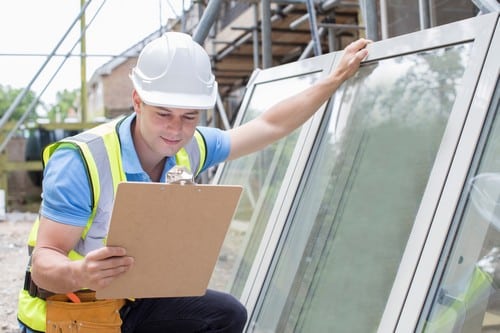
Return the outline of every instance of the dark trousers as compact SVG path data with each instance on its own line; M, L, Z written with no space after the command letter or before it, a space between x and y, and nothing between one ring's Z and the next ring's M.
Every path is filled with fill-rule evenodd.
M166 298L155 298L141 299L126 304L120 312L123 320L122 333L152 333L159 332L163 333L172 332L178 333L211 332L238 333L242 332L247 318L247 312L243 305L234 297L228 294L211 290L208 290L204 296L198 297Z

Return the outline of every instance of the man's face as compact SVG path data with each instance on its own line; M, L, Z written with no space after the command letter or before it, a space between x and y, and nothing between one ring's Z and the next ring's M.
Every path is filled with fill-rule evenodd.
M141 103L138 111L136 108L137 116L137 122L136 126L139 126L142 138L150 150L162 156L173 156L190 141L193 136L200 117L199 110L172 108L157 107Z

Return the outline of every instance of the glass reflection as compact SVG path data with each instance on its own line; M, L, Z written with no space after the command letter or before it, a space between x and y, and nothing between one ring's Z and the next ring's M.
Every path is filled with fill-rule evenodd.
M241 184L245 186L242 196L221 251L218 262L211 280L210 287L221 290L230 290L236 297L240 296L268 220L286 171L297 140L300 128L287 137L261 151L227 163L224 168L220 179L219 184ZM312 72L307 74L271 81L256 85L245 113L242 124L257 117L275 103L292 95L312 85L320 76L320 72Z
M453 247L451 251L443 255L442 266L446 265L441 278L436 278L434 290L436 290L423 332L500 332L500 326L500 157L500 121L498 115L498 103L500 92L497 88L496 101L491 111L495 117L484 147L484 151L480 148L476 153L476 170L471 172L466 188L462 194L463 198L453 224L456 231L450 232L447 248Z
M288 229L284 233L264 287L249 326L250 332L371 332L376 330L386 302L440 143L464 70L470 48L469 44L451 47L385 60L361 68L357 76L347 84L338 115L331 117L323 134L309 172L293 211Z

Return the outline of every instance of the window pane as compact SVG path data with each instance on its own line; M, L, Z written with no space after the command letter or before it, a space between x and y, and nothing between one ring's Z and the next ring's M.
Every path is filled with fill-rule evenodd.
M386 6L387 8L388 36L393 37L421 30L420 15L420 1L410 0L399 0L395 1L387 1ZM429 21L430 27L438 26L476 16L478 11L472 0L427 0L429 11Z
M497 92L489 115L496 117L484 128L486 141L476 153L476 162L467 181L453 224L453 228L448 237L446 249L440 261L446 266L443 273L437 275L432 290L437 290L432 297L432 303L423 332L500 332L500 163L500 120L498 116L500 90L497 86Z
M424 191L464 70L471 45L458 45L451 47L385 60L361 68L359 73L346 87L339 114L329 119L304 186L299 192L299 197L288 230L284 233L267 281L250 322L250 330L257 332L371 332L376 330L381 317Z
M244 191L226 238L211 282L211 287L220 290L230 290L233 295L240 296L259 245L261 238L280 188L298 137L299 129L289 136L261 151L227 163L220 178L219 184L244 184ZM245 113L242 124L257 117L268 108L279 101L292 95L306 88L316 81L320 75L319 71L307 74L264 83L256 85Z

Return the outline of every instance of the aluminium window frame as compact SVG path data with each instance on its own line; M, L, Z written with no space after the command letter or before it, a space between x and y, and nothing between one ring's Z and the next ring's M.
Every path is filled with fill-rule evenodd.
M425 239L418 262L414 264L416 268L412 281L404 301L399 311L395 303L388 303L386 311L400 313L392 331L399 332L407 332L417 330L424 309L426 300L430 292L435 273L438 267L442 251L449 236L449 232L460 201L469 171L473 164L474 156L477 149L482 149L478 145L499 79L500 39L500 30L498 21L499 13L492 13L468 20L474 28L467 32L475 32L475 43L471 56L472 64L467 69L452 112L460 112L467 116L464 123L450 123L452 128L449 132L461 132L454 145L450 142L449 151L454 153L440 198L431 220L431 224ZM382 327L378 332L387 332L390 326ZM446 137L442 146L447 144ZM471 37L464 34L464 38Z
M270 246L276 246L279 236L272 230L282 230L285 220L276 213L283 209L287 210L287 205L291 205L291 199L285 199L287 193L296 191L300 178L296 176L301 174L309 156L309 152L314 143L315 135L327 106L326 101L311 118L302 125L301 129L282 183L259 245L254 261L251 268L240 299L242 303L247 305L247 310L252 311L251 305L255 302L249 290L262 283L265 277L260 272L260 268L269 264L272 258L271 254L264 251ZM252 98L255 91L259 85L315 73L321 73L317 80L324 78L330 71L336 54L326 54L320 56L261 70L255 70L249 81L235 122L234 127L242 125ZM220 165L213 179L213 183L219 184L226 169L230 164L231 160Z
M368 63L399 56L474 41L468 65L462 78L462 84L457 94L424 194L389 297L378 330L380 332L395 331L397 326L399 332L409 332L408 327L415 327L418 318L402 326L412 308L406 301L409 291L415 292L414 277L429 231L455 155L455 149L461 138L461 134L464 127L469 106L474 96L476 84L491 37L491 31L496 21L496 15L490 14L417 32L374 43L369 46L369 57L362 63ZM261 259L254 262L241 300L247 308L249 318L251 318L269 271L269 267L285 225L293 212L290 212L296 194L294 190L299 188L303 174L299 170L306 170L306 166L301 163L308 162L309 158L298 161L293 169L288 169L286 181L279 194L270 221L276 221L267 226L256 257ZM341 88L330 100L329 105L336 105L330 109L334 116L339 114L337 99L344 93ZM327 56L335 56L333 71L340 57L338 52ZM314 127L311 127L307 139L313 141L310 136L314 134ZM434 248L434 251L440 252L440 248ZM304 152L309 151L303 147Z
M315 134L321 123L321 120L327 107L327 102L325 102L312 117L303 125L283 181L263 235L253 263L243 290L240 300L246 306L248 313L251 313L256 302L256 294L251 292L256 288L261 289L265 279L267 268L270 264L273 256L273 251L267 251L268 248L275 248L278 244L280 235L286 221L286 216L282 216L279 212L289 210L293 200L288 194L295 192L300 182L300 177L306 164L315 139ZM260 72L258 77L254 80L254 87L259 84L288 78L292 76L306 75L321 70L323 74L322 77L328 74L330 70L335 57L330 54L312 58L267 69Z

